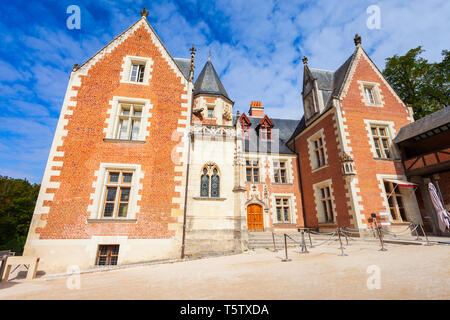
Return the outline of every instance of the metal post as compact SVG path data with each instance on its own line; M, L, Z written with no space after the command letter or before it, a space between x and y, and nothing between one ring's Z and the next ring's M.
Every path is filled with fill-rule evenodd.
M288 259L287 243L287 236L288 235L284 234L285 250L285 259L282 259L282 262L288 262L292 260L290 259Z
M421 230L426 240L426 246L430 246L432 245L429 241L427 236L424 230L422 225L420 223L419 225L421 228Z
M313 248L314 246L312 244L311 234L309 229L307 229L310 243L310 248Z
M345 254L343 250L344 248L342 243L341 234L341 228L338 228L338 234L341 247L338 249L341 249L341 254L338 256L347 256L347 254Z
M416 235L416 239L414 240L418 241L421 240L418 233L418 228L415 229Z
M307 249L306 242L305 244L304 230L302 230L301 233L302 238L301 251L300 253L309 253Z
M273 252L277 252L275 240L274 233L272 230L273 245L274 247Z
M379 237L381 245L381 249L378 250L381 251L386 251L388 250L384 248L383 236L382 234L381 227L379 227L376 223L377 222L375 222Z

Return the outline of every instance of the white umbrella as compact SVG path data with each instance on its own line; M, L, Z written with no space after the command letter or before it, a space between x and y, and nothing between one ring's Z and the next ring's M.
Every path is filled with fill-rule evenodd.
M450 229L450 215L444 207L437 193L435 186L430 182L428 185L428 189L430 193L431 199L436 212L437 213L439 229L444 233L446 229Z

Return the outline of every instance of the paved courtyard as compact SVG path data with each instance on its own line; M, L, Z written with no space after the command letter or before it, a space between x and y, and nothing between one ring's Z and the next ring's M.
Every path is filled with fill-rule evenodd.
M450 299L450 245L425 246L388 244L386 253L378 251L379 247L376 243L358 242L347 247L345 251L349 256L338 256L337 242L311 249L310 254L299 254L299 248L289 250L290 262L281 262L284 251L273 252L263 249L235 255L156 265L139 266L104 272L87 273L79 275L79 290L76 278L60 277L52 280L41 278L29 282L16 278L9 281L0 283L0 299Z

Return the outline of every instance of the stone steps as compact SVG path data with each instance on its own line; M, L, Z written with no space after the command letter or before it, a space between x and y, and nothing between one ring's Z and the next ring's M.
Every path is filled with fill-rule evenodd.
M261 249L265 248L269 249L273 249L274 245L273 244L272 232L249 232L249 249ZM275 235L275 244L277 249L280 249L284 248L284 238L283 234L277 233ZM288 239L287 243L288 247L294 247L299 245L296 243L289 239ZM299 233L295 233L291 236L297 241L299 241Z

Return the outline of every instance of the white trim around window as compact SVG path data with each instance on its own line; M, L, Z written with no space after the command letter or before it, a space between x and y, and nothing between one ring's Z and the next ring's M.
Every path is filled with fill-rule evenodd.
M360 93L362 97L362 101L366 106L379 107L383 107L384 105L384 100L383 102L380 86L380 84L375 82L371 82L358 80L359 87L360 89ZM370 92L370 95L367 93Z
M271 204L272 218L273 224L296 224L298 218L297 213L296 198L294 194L290 193L274 193L272 194L271 195ZM276 200L277 198L286 199L288 199L289 212L289 216L290 216L289 222L278 221L277 214L277 209Z
M149 85L149 81L151 78L151 74L153 62L152 58L133 56L128 55L123 58L121 77L120 83L125 83L141 85ZM135 81L131 81L131 73L133 65L140 65L144 66L143 82Z
M320 169L328 166L328 161L326 141L324 133L324 128L322 128L307 139L309 153L309 157L311 169L312 171ZM316 154L316 144L315 146L316 141L319 141L319 139L322 139L322 143L321 147L323 150L323 161L325 162L320 165L319 160Z
M371 151L373 155L373 158L377 159L392 160L400 159L400 153L397 147L392 141L393 137L397 136L394 127L394 121L389 121L377 120L363 119L366 126L368 141ZM372 133L372 129L371 131L372 126L385 127L389 141L389 147L391 154L389 158L382 158L378 157L377 151L376 151L374 139Z
M95 191L91 195L92 205L88 206L89 219L108 220L124 220L136 219L136 213L139 212L140 208L137 203L143 197L138 193L143 187L142 181L144 176L140 165L136 164L103 163L101 163L99 170L96 171L94 175L98 178L93 184ZM131 187L128 204L128 209L127 216L123 218L103 218L103 211L106 194L106 187L108 184L108 172L110 172L121 171L133 173L132 180L130 186Z
M110 103L111 107L107 112L110 116L106 120L107 125L104 130L106 139L115 139L119 140L119 131L122 105L136 105L140 106L141 110L141 119L139 127L139 132L133 140L127 139L123 141L144 141L149 134L150 119L152 115L151 110L153 106L151 105L150 100L146 99L139 99L126 97L122 97L114 96Z
M316 215L319 224L331 223L336 224L336 218L337 214L333 187L332 183L332 179L327 179L329 180L322 181L313 185L314 196L316 208ZM331 200L331 204L333 216L333 221L327 221L325 214L325 210L323 202L329 199ZM322 191L323 188L328 188L330 195L326 194L325 200L324 198L323 200ZM325 204L328 205L328 203Z

